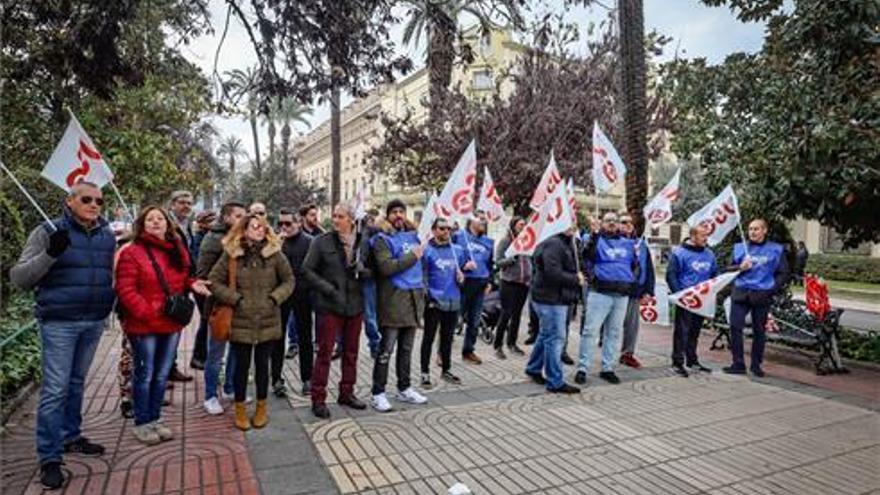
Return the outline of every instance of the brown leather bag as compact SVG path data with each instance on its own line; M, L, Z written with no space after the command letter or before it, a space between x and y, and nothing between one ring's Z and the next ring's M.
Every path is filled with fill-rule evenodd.
M221 304L215 301L208 322L212 337L215 341L224 342L228 341L230 337L234 312L235 307L225 304ZM228 278L229 286L234 292L236 289L236 267L237 261L235 257L230 257L228 265L229 274Z

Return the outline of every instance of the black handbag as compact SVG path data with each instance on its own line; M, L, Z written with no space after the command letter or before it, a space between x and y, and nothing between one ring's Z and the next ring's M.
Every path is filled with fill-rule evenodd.
M176 322L185 325L191 323L195 308L195 302L189 297L188 293L172 295L162 272L152 253L151 249L147 246L146 251L165 295L166 296L163 308L163 313Z

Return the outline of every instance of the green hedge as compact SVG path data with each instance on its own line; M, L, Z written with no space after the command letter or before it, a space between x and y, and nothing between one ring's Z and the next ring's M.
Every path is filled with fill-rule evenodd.
M0 393L4 397L9 397L40 374L41 345L39 333L35 327L21 333L3 347L0 351ZM24 326L30 324L33 320L33 300L30 296L14 293L0 316L0 342L4 341Z
M873 258L866 256L862 256L827 254L811 254L808 260L806 272L817 274L824 278L832 280L862 282L867 283L880 283L880 258Z
M849 330L841 327L839 343L839 349L842 357L880 364L880 334L872 331L866 333Z

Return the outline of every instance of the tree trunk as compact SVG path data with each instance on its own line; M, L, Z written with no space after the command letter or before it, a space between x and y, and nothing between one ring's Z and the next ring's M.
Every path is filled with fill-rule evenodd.
M270 167L274 167L278 165L277 164L274 157L275 145L276 128L273 120L269 117L268 124L269 148L269 159Z
M340 90L337 84L331 90L331 96L330 100L331 108L331 181L330 202L331 208L340 202L341 168L341 135L340 122L341 118L340 103Z
M285 122L285 123L281 130L281 139L282 167L283 167L282 174L282 178L286 183L289 179L289 173L291 169L289 148L290 144L291 130L289 123Z
M256 114L250 114L250 123L254 142L255 162L255 168L254 173L255 177L259 180L262 174L262 170L260 157L260 153L258 141L258 135L257 118Z
M644 13L642 0L619 0L620 51L622 80L623 120L623 159L628 168L626 176L626 208L631 213L636 224L637 231L641 232L644 223L641 212L646 202L647 190L647 123L646 100L646 57L644 39Z
M431 114L435 114L434 109L443 104L444 97L450 86L455 54L454 52L455 22L447 19L432 27L427 56L427 62L429 73L429 90Z

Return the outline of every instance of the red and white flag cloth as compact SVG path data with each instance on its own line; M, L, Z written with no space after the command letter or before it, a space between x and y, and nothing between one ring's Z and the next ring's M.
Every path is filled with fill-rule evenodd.
M592 175L594 186L597 192L605 193L624 179L626 172L626 168L620 157L609 138L605 135L599 127L597 122L594 122L592 141L593 147L593 164Z
M434 221L437 217L436 203L438 196L433 191L423 211L421 220L417 230L419 241L423 244L427 242L432 236L431 227Z
M558 169L552 149L551 151L549 162L533 195L530 201L530 207L534 210L539 210L549 195L553 193L557 185L562 184L562 178Z
M720 194L702 208L690 216L687 220L687 224L692 227L700 225L705 227L709 235L708 244L712 246L719 244L731 230L735 229L739 224L741 219L737 199L732 186L728 185Z
M577 222L577 204L575 195L573 179L569 177L566 184L566 189L571 212L572 220L576 225Z
M526 226L514 240L505 252L505 257L517 255L531 255L539 244L545 240L570 228L574 225L567 193L565 187L556 187L538 211L533 213L529 218Z
M681 167L679 168L670 180L648 204L644 207L644 215L646 222L646 228L651 229L657 228L670 220L672 215L672 203L678 199Z
M679 306L689 311L708 318L714 318L715 315L717 294L733 280L739 275L739 271L725 273L670 295L669 300Z
M489 222L494 223L503 220L506 216L502 202L488 168L484 168L484 176L476 209L484 211Z
M99 187L102 187L114 179L112 172L92 141L75 117L71 113L71 119L62 137L41 173L42 176L68 192L76 183L84 180L95 184Z
M355 216L355 221L359 221L367 216L366 200L364 188L361 186L359 186L355 195L351 200L351 206Z
M640 318L643 323L646 323L666 326L670 325L669 310L669 299L668 288L665 283L657 282L655 285L654 296L646 296L645 301L640 301L639 312Z
M476 176L477 155L476 150L476 141L473 139L458 162L449 179L440 194L435 204L437 215L449 219L464 220L473 213Z

